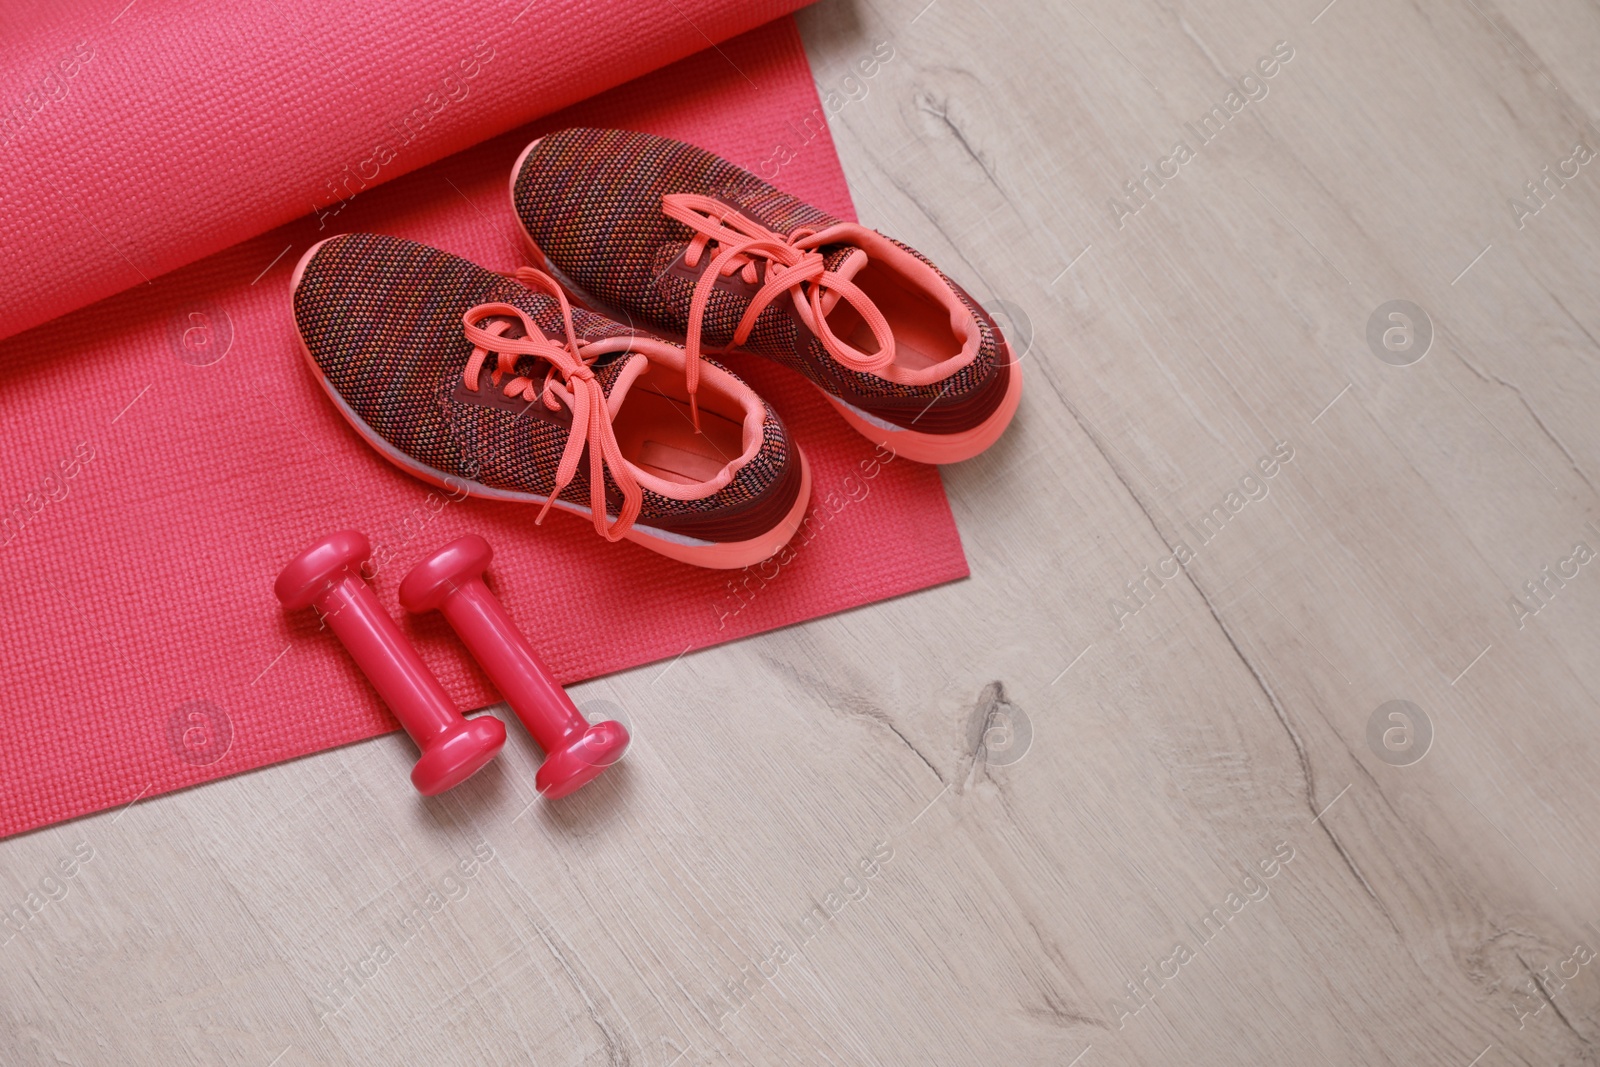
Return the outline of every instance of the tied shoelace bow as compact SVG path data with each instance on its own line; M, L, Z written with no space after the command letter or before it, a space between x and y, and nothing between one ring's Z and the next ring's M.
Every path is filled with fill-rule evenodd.
M507 396L542 401L551 412L559 410L558 398L572 411L572 425L558 466L553 489L535 521L541 524L550 507L574 477L586 442L589 446L589 478L592 513L596 530L610 542L623 538L641 509L641 489L627 465L613 431L607 400L589 365L599 352L586 359L583 350L590 346L576 337L570 305L560 286L546 274L530 268L520 268L511 276L530 290L546 292L559 300L566 342L546 337L523 310L506 302L475 305L463 314L464 334L475 346L463 373L465 387L478 392L484 364L491 351L498 356L489 378ZM533 356L551 364L541 386L531 377L515 374L515 367L521 356ZM608 525L605 495L605 473L608 469L624 500L615 524ZM508 319L520 320L525 334L519 338L503 336L513 324ZM487 327L476 324L490 318ZM501 378L512 377L501 386Z
M799 319L819 338L828 354L847 368L872 373L892 364L895 356L894 339L887 319L860 287L826 267L823 255L815 250L817 231L803 226L783 237L714 198L692 194L667 194L662 197L663 213L695 231L683 259L689 268L697 267L708 245L714 242L720 247L698 280L691 301L686 332L686 386L695 430L700 428L697 400L703 317L717 279L740 271L746 284L758 283L757 257L767 260L764 283L751 300L735 330L731 343L734 347L745 343L761 313L784 292L791 293ZM823 307L824 298L831 293L850 304L869 327L877 343L877 352L865 353L841 340L828 324Z

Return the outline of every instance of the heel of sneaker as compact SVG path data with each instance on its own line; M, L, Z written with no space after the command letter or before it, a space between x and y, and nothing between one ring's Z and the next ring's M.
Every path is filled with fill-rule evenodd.
M734 542L685 544L652 535L647 529L632 527L623 537L650 550L680 562L708 569L734 570L754 565L772 557L792 539L804 519L810 505L812 480L809 464L803 452L796 446L793 451L800 463L801 483L794 503L781 522L765 533L746 541Z
M1021 365L1013 359L1008 365L1006 391L998 407L982 422L968 430L950 434L933 434L880 424L863 417L862 413L830 394L823 393L850 426L874 444L891 449L898 456L917 462L932 464L951 464L975 457L996 442L1009 425L1019 405L1022 386ZM1010 357L1011 351L1008 343L1005 350Z

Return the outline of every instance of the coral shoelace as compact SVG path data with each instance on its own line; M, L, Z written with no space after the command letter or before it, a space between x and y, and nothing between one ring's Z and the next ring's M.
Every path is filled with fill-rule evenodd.
M614 434L606 397L589 364L595 356L585 359L583 350L590 346L576 337L570 305L560 286L546 274L530 268L519 268L512 277L531 290L548 292L560 302L566 343L546 337L522 309L502 302L476 305L463 314L464 334L475 346L462 376L467 388L478 392L484 364L490 352L498 355L490 379L508 397L542 401L550 411L559 410L558 397L572 411L572 425L556 474L554 486L535 522L540 524L554 502L574 477L586 442L590 445L589 484L595 529L610 542L623 538L641 509L641 489L628 468ZM529 377L514 374L515 365L522 356L533 356L551 364L541 386ZM604 474L608 468L624 500L616 522L608 526ZM519 337L503 336L512 324L506 319L520 320L525 335ZM487 328L476 324L490 318ZM501 379L512 375L502 386Z
M814 229L801 227L784 237L711 197L692 194L665 194L661 200L664 214L690 227L695 234L685 253L685 265L696 268L709 243L720 247L700 277L691 299L686 334L686 385L695 429L700 430L697 398L703 317L717 278L739 271L749 285L758 282L757 257L767 260L764 284L751 300L733 334L732 345L745 343L760 314L785 291L791 293L799 316L835 360L856 371L873 372L892 364L895 356L894 339L887 319L859 286L825 267ZM877 344L877 352L866 353L842 341L827 323L822 301L829 292L848 302L868 325Z

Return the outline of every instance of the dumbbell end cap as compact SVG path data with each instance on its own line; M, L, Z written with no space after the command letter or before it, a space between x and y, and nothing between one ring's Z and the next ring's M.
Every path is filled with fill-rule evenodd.
M371 556L371 546L365 535L355 530L342 530L320 539L309 546L284 567L275 583L275 593L284 607L290 610L301 610L307 607L349 568L358 565Z
M547 799L555 799L571 794L600 775L604 770L621 759L630 741L628 730L619 722L608 720L593 725L579 738L564 748L550 752L536 775L536 785L540 794Z
M495 757L506 740L506 731L503 723L491 714L463 720L444 735L431 741L411 773L412 783L422 795L433 796L448 790L465 781Z
M451 541L414 566L399 586L399 601L408 612L420 614L437 609L458 583L482 575L492 557L492 549L485 539L475 534L468 534Z

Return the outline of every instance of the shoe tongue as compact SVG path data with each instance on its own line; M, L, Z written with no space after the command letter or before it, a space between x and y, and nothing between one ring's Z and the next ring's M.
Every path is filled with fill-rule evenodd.
M853 244L834 244L821 247L826 269L848 282L869 264L869 256L865 250ZM665 271L658 273L654 286L657 295L670 302L678 289L687 283L692 289L694 281ZM831 314L841 298L840 294L830 290L823 293L821 304L824 317ZM668 261L681 254L687 241L668 248L664 254ZM700 266L703 269L712 251L703 254ZM738 306L741 310L747 302L741 299ZM786 295L777 298L785 302L790 298Z
M607 398L607 405L614 417L627 397L632 385L648 367L648 356L635 352L617 357L594 369L594 376Z
M863 249L853 245L839 245L825 255L825 265L827 269L847 281L852 280L869 263L869 257ZM830 290L822 296L821 305L824 317L830 314L841 298L839 293Z
M634 380L646 369L647 358L638 353L618 352L602 355L590 368L613 414L624 400ZM555 344L561 344L564 331L558 303L544 294L536 294L533 305L525 307L541 336ZM573 322L580 341L600 341L628 332L623 327L581 308L573 308ZM534 356L523 356L517 363L514 373L522 374L539 384L540 389L551 364L547 360ZM477 324L486 329L496 319L510 323L510 336L523 336L521 324L505 316L489 316ZM558 388L565 387L562 374L556 373L555 380ZM492 356L488 366L493 367Z

